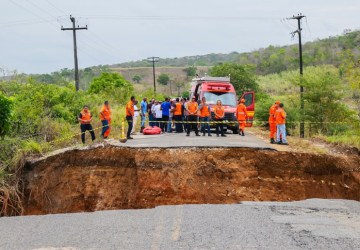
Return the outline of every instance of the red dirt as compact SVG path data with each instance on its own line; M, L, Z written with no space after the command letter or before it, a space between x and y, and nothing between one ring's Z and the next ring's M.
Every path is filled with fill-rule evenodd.
M356 156L337 157L333 156L272 151L238 148L199 149L191 148L167 149L136 149L109 146L104 148L69 151L31 163L27 163L24 175L25 195L24 201L25 215L92 211L112 209L150 208L160 205L191 204L219 204L238 203L242 201L284 201L301 200L309 198L332 198L360 200L360 157Z

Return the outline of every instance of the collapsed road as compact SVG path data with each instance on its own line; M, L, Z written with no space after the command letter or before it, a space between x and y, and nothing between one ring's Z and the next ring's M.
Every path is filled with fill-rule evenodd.
M293 249L314 248L353 249L359 248L360 236L360 190L359 155L346 156L275 151L271 146L251 135L244 137L229 135L224 141L206 137L188 138L181 135L162 135L153 137L139 137L124 144L111 140L104 144L93 145L89 147L76 147L58 151L41 158L31 159L26 163L22 176L24 188L24 215L43 215L0 218L0 232L4 237L0 244L1 249L86 249L93 248L114 249L233 248L268 248ZM12 237L21 237L16 242L11 241Z

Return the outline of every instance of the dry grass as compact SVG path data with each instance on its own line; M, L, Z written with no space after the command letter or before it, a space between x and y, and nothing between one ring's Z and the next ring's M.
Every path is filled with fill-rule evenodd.
M306 139L302 139L298 137L292 136L288 136L287 138L289 145L289 146L280 145L274 144L270 145L274 148L279 151L285 151L303 153L327 154L330 152L329 149L322 144L315 144L311 141ZM258 127L253 127L248 129L248 130L260 138L269 143L269 131L264 128Z

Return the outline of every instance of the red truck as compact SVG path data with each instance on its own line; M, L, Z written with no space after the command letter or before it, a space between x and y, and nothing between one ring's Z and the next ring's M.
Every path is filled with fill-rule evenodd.
M215 116L213 110L213 106L216 105L217 100L221 100L222 104L225 108L225 120L230 122L224 124L224 129L232 130L235 135L239 132L239 126L236 122L236 109L238 102L238 100L244 98L248 113L248 121L246 126L251 128L253 120L255 108L255 93L251 91L243 93L240 98L237 98L236 92L234 87L230 82L230 77L212 77L204 76L206 77L197 78L193 79L192 84L191 90L190 97L195 97L198 102L200 101L202 97L205 97L207 102L211 108L211 117L213 120ZM211 126L215 128L215 125Z

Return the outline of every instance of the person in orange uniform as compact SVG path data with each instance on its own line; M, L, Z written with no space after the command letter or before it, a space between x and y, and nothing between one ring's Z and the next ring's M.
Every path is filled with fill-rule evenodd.
M222 137L226 137L225 133L224 135L223 123L222 123L224 119L225 115L225 111L223 106L221 100L218 100L216 105L215 105L213 109L214 109L215 117L215 121L219 123L216 123L216 133L218 138L219 136L219 129Z
M186 136L190 136L190 133L192 129L195 129L195 132L196 136L200 136L199 133L197 124L198 114L198 104L196 101L195 97L192 97L191 102L190 100L187 104L186 102L185 108L188 114L188 121L187 132Z
M283 108L284 106L281 102L279 105L279 108L277 109L275 117L277 126L277 143L283 145L288 145L286 138L286 125L285 127L286 121L286 113L284 109Z
M270 107L269 112L269 119L270 135L270 143L273 144L275 143L275 138L277 130L276 127L276 117L275 119L276 112L280 103L280 101L277 101Z
M179 98L176 98L176 102L173 105L174 110L173 111L175 123L175 132L178 133L182 133L183 131L183 127L181 123L182 121L182 108L183 104L180 102Z
M200 121L202 122L201 126L201 130L203 133L203 135L204 137L207 131L208 135L208 136L212 136L210 130L210 123L209 125L211 114L210 107L206 102L206 98L204 97L202 97L202 99L201 103L199 107L200 113Z
M100 112L100 117L102 124L102 131L101 136L105 139L107 139L110 133L111 115L111 110L108 101L105 101Z
M126 119L128 123L127 138L128 139L133 139L130 135L132 130L133 124L134 109L135 101L135 97L133 96L131 96L131 98L129 102L127 103L126 108Z
M92 118L92 116L87 105L85 105L80 113L78 117L78 121L82 124L80 125L81 131L81 135L82 143L85 144L85 135L86 131L89 131L91 135L92 141L96 140L95 139L95 134L91 124Z
M246 123L247 115L247 109L244 103L245 103L245 99L241 99L238 106L237 107L237 111L236 113L237 119L239 123L240 130L239 131L239 135L245 136L244 132Z

